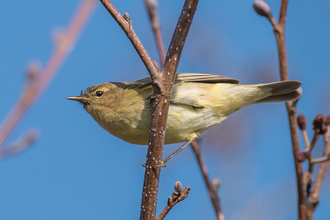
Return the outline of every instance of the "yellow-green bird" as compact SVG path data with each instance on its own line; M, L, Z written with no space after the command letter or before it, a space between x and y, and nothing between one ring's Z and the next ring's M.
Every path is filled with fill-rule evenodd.
M248 85L238 85L238 80L216 75L193 73L181 73L176 75L176 79L174 84L169 107L165 140L165 144L184 142L190 142L194 140L204 132L208 128L226 119L226 116L238 110L243 107L256 103L265 102L283 102L299 99L300 93L296 90L300 87L301 83L297 81L285 81L262 84ZM79 96L71 97L67 97L67 99L79 101L99 125L113 135L132 144L147 145L149 136L152 105L147 98L153 94L150 77L129 83L125 82L113 83L104 83L89 87Z

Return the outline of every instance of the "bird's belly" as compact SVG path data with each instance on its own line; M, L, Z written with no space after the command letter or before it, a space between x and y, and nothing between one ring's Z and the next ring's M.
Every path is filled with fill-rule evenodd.
M204 109L195 109L190 106L176 105L170 105L170 107L167 122L165 144L170 144L188 141L190 134L194 133L198 135L202 134L204 130L213 125L216 124L225 119L225 117L219 117L219 115L214 113L212 109L202 108ZM109 120L107 124L102 124L102 121L108 121L106 120L98 120L100 125L110 133L119 138L132 144L147 145L149 140L149 136L151 116L151 110L144 109L139 115L135 114L128 118L110 122Z
M177 105L170 106L168 118L167 123L167 128L166 133L165 144L175 143L188 141L190 135L193 133L197 134L198 136L202 134L206 129L220 122L225 119L225 116L219 115L219 112L216 112L212 109L205 107L201 109L196 109L189 106Z
M193 133L200 135L209 127L220 122L226 118L224 117L219 117L219 114L215 114L211 109L203 108L205 109L195 109L189 106L171 105L169 111L167 122L165 138L165 144L170 144L188 141L190 135ZM107 126L109 132L123 140L133 144L147 145L149 140L150 122L150 118L151 112L148 112L149 116L137 119L134 119L134 124L132 121L123 121L115 126Z

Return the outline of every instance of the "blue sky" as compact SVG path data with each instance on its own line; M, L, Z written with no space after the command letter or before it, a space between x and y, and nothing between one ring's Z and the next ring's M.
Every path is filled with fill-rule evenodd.
M139 215L144 171L142 165L145 161L146 147L129 144L107 133L87 114L79 104L65 99L68 96L78 95L83 88L104 82L132 81L148 76L148 73L125 35L102 5L98 4L94 14L73 51L46 91L17 127L6 143L14 143L28 128L38 128L41 134L39 141L25 152L2 161L0 165L0 210L2 219L137 219ZM204 135L201 141L210 176L220 178L222 183L219 193L226 219L297 219L295 178L287 117L284 104L253 105L229 116L227 120L211 129ZM252 1L238 0L234 1L200 1L182 56L178 72L201 72L222 75L237 79L244 83L261 83L279 80L276 41L269 22L255 13L252 7ZM80 0L50 2L36 0L16 2L10 1L0 1L0 80L2 100L0 110L0 122L4 119L16 101L24 84L26 65L32 60L38 59L44 66L53 48L52 34L54 30L66 27ZM329 93L330 46L329 39L330 2L324 0L314 1L289 2L286 38L290 79L302 81L304 93L298 105L298 113L304 113L310 123L317 113L330 114ZM173 190L174 183L179 180L192 188L189 198L172 209L166 219L216 219L196 161L191 149L187 148L168 163L167 167L162 169L159 195L158 214L162 209ZM158 60L158 54L143 1L116 1L112 2L121 13L128 12L136 32L152 58ZM184 1L169 0L159 2L163 38L166 50ZM321 201L315 213L315 219L323 219L330 214L330 175L328 171L321 192ZM280 0L268 0L274 16L278 17ZM179 146L171 145L165 148L164 155L168 155ZM321 155L323 142L320 138L315 154ZM308 131L311 139L312 129L309 123Z

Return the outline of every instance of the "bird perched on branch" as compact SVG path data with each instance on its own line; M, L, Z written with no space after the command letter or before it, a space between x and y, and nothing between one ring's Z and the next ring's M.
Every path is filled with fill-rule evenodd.
M208 128L226 119L226 116L238 110L243 107L256 103L283 102L299 99L300 93L296 90L300 87L301 83L297 81L283 81L263 84L247 85L238 85L238 80L216 75L193 73L182 73L176 75L171 97L168 115L165 139L165 144L182 142L186 142L182 149L196 139ZM113 135L123 140L133 144L148 145L152 105L147 98L153 94L151 82L151 77L128 83L124 82L114 83L104 83L87 88L83 94L82 90L80 96L67 97L67 99L74 100L82 103L87 112L91 115L98 124Z

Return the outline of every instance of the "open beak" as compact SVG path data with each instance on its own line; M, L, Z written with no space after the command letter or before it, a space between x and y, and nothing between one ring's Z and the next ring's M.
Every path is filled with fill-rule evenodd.
M81 96L74 96L72 97L66 97L66 99L77 101L83 104L86 104L90 101L92 100L89 98L88 98Z

